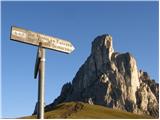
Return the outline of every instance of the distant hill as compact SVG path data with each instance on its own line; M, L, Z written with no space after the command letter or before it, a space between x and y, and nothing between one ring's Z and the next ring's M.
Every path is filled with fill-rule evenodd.
M151 119L151 117L149 116L139 115L128 112L126 112L118 110L105 107L97 105L91 105L86 103L80 102L66 102L68 103L63 103L56 106L46 112L45 113L45 119L62 118L67 118L84 119L117 119L125 118L132 119L139 119L137 118L146 119ZM36 115L32 115L34 116L21 117L27 119L32 119L36 118Z

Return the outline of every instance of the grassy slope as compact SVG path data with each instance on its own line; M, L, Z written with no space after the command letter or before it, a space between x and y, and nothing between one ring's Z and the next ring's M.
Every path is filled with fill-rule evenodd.
M45 117L46 119L59 118L73 118L86 119L84 118L95 119L111 119L115 118L116 119L126 118L135 119L139 118L144 119L150 118L152 117L140 115L134 114L131 113L118 110L115 110L101 106L97 105L90 105L85 103L79 102L78 103L74 102L70 102L68 103L63 103L57 106L52 110L48 112L45 112ZM23 118L32 119L36 118L35 114L34 116L23 117Z

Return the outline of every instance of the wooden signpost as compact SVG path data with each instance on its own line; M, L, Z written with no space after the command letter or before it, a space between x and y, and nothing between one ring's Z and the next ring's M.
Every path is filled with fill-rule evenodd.
M54 37L49 36L42 34L30 31L31 30L28 30L16 27L11 27L11 38L12 40L25 43L37 46L41 43L41 45L44 49L45 48L58 51L61 52L68 53L68 54L72 52L75 49L73 45L68 41L64 40Z
M11 34L10 39L15 41L24 43L32 45L38 46L38 48L36 60L34 71L34 78L36 79L39 72L38 90L38 101L37 118L40 119L44 119L44 90L45 72L45 48L61 52L69 54L70 53L75 49L73 45L68 41L64 40L54 37L49 36L28 30L21 28L13 26L11 28Z

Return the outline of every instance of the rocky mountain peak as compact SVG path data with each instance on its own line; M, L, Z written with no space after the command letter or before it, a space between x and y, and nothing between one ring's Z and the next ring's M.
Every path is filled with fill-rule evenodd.
M99 54L103 54L106 58L108 58L109 61L111 58L111 56L114 51L112 44L112 36L108 34L104 34L104 35L99 36L95 38L95 39L92 43L92 50L91 54L95 55Z
M107 34L96 37L92 43L92 47L90 55L85 62L80 68L73 79L72 83L67 83L63 85L62 90L60 96L56 98L52 104L46 106L46 109L50 109L56 105L63 102L76 101L88 102L86 103L93 104L101 105L103 106L135 113L140 114L145 114L150 115L158 119L159 113L159 84L152 80L150 78L147 72L143 72L142 70L138 70L135 58L129 53L119 53L114 51L112 43L112 36Z

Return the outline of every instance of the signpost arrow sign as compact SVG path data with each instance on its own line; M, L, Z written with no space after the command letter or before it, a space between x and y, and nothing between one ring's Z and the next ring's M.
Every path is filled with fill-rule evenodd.
M39 46L39 43L42 43L42 47L45 48L47 48L53 50L60 51L58 52L70 53L75 49L73 45L68 41L64 40L54 37L49 36L42 34L30 31L31 30L22 29L24 28L14 27L15 26L11 27L11 40L12 40L25 43L33 45Z
M45 72L45 48L57 51L62 52L69 54L70 53L75 49L73 45L68 41L53 37L38 33L27 30L22 28L16 27L12 26L14 27L11 27L11 34L10 39L16 41L28 44L34 45L39 47L37 52L37 56L34 71L34 78L37 78L38 71L39 73L38 90L38 105L37 114L37 118L42 119L44 119L44 90Z

